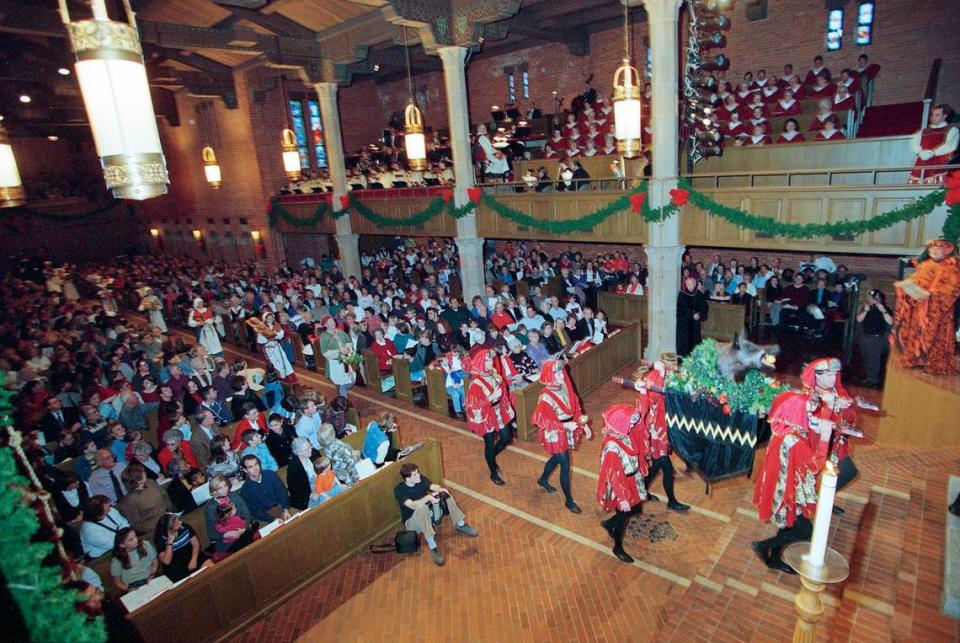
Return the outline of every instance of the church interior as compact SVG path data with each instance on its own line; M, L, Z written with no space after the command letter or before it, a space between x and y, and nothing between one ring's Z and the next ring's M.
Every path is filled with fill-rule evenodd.
M960 641L960 114L960 24L950 3L900 0L0 0L0 512L9 526L0 542L3 616L15 640L142 641L569 641Z

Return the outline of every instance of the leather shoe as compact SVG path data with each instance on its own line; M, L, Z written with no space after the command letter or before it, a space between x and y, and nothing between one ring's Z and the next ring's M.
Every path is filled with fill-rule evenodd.
M549 482L542 478L539 478L537 482L539 486L540 486L549 493L556 493L556 488L549 484Z
M437 546L436 548L429 549L431 555L434 563L438 566L443 566L445 561L442 553Z
M659 502L660 498L652 493L648 491L647 494L647 500L651 502Z
M676 501L672 501L667 504L668 508L674 511L681 512L686 512L690 510L690 506Z
M583 513L581 509L574 501L569 503L565 503L566 508L572 513L577 514Z
M617 546L612 549L612 551L617 558L622 561L631 565L634 561L634 559L622 549L622 547Z
M496 485L501 486L505 485L505 481L499 476L499 473L493 473L495 474L491 475L491 479Z
M768 568L786 573L793 575L796 575L796 571L787 564L780 558L776 557L769 560L767 563Z
M768 563L768 551L759 540L751 542L751 547L755 553L765 565Z

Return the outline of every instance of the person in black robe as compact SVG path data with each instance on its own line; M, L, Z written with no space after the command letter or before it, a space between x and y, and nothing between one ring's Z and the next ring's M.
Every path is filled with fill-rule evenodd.
M684 280L684 287L678 295L677 308L676 351L679 356L683 357L689 354L702 340L701 329L702 322L706 320L708 315L708 306L705 296L698 290L696 278L689 277Z

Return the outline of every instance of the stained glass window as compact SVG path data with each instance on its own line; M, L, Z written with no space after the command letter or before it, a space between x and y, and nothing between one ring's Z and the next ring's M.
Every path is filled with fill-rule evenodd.
M512 102L516 100L515 83L515 77L511 69L507 76L508 101Z
M325 148L323 128L319 105L317 100L309 100L308 104L310 120L311 137L314 149L317 167L327 168L327 158Z
M527 70L522 70L521 75L522 95L524 99L529 99L529 74Z
M293 132L294 131L296 143L299 154L302 169L310 169L310 164L307 140L307 132L304 117L302 100L290 99L289 104Z
M862 46L871 44L872 40L872 28L874 19L875 9L874 2L862 2L858 8L858 13L856 39L856 44Z
M830 11L828 15L828 23L826 37L826 50L831 51L840 50L842 46L844 11L843 9L836 9Z

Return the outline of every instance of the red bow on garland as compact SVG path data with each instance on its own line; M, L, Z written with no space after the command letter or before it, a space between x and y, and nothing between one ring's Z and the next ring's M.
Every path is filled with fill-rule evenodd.
M442 191L441 196L444 202L448 203L452 200L454 195L452 190L446 189Z
M641 192L630 195L630 203L632 212L636 213L640 213L642 210L642 206L646 198L646 193Z
M345 210L349 208L350 204L350 197L346 195L342 195L338 198L341 206L341 209Z
M944 202L948 206L960 205L960 171L952 171L946 178L945 183L947 190Z
M472 187L467 189L467 192L469 200L474 203L479 203L482 193L482 189L478 187Z
M689 199L690 192L682 188L670 189L671 201L672 205L681 206L686 205Z

